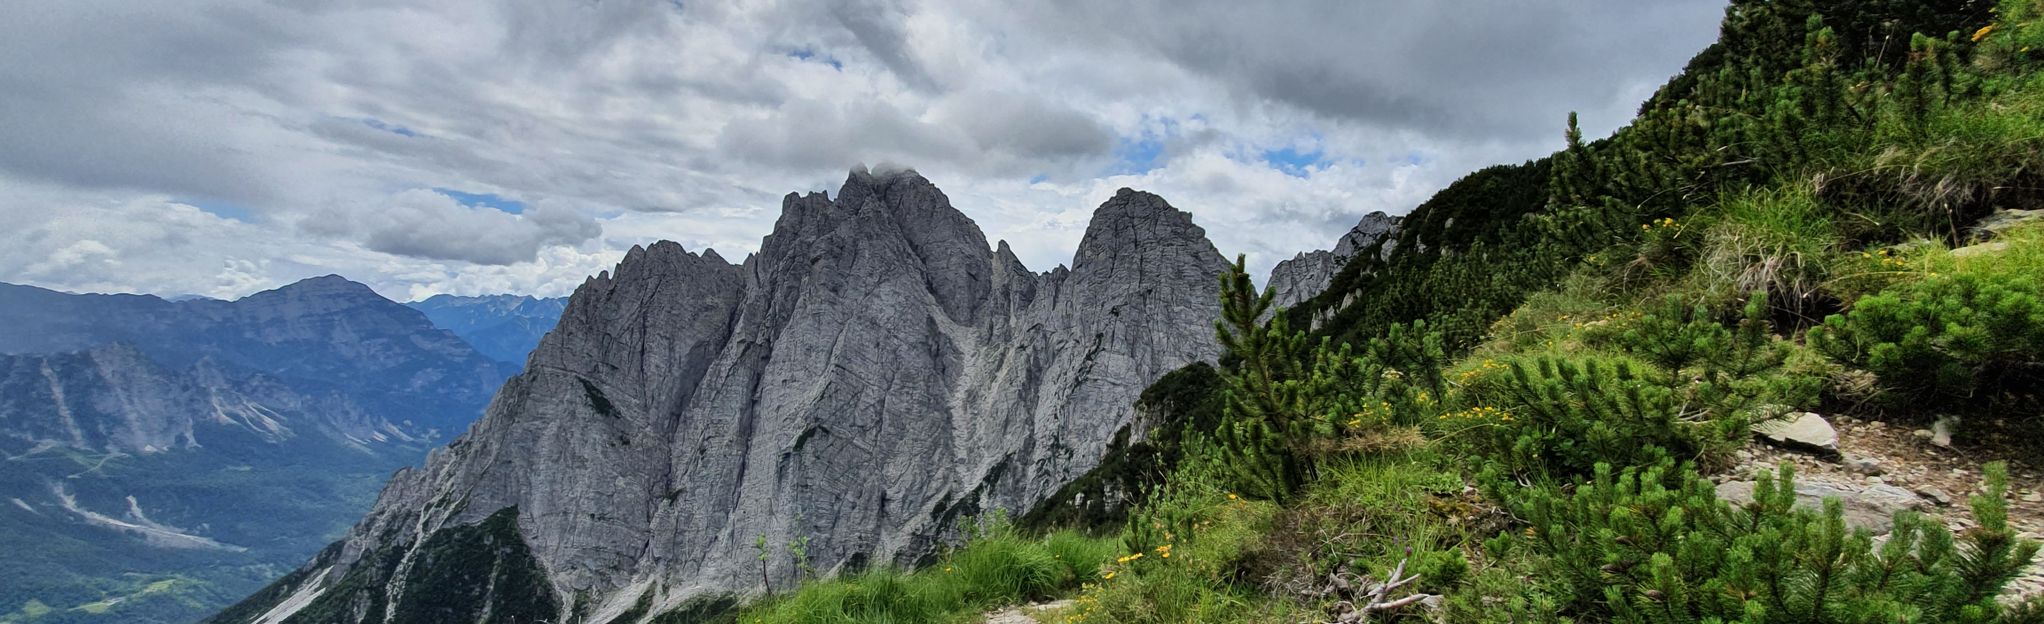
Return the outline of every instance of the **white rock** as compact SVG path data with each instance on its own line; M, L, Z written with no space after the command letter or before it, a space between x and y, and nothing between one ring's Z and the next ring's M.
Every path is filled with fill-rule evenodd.
M1933 425L1931 443L1936 446L1943 447L1949 447L1952 442L1951 438L1960 420L1957 416L1946 416L1938 419Z

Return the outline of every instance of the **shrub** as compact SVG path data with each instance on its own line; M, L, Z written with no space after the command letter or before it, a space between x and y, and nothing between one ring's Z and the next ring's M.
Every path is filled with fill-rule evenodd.
M1959 410L1984 410L1999 404L2036 405L2044 378L2044 295L2034 275L2004 275L1968 271L1957 274L1931 274L1919 281L1903 283L1860 300L1847 314L1828 317L1823 328L1812 333L1812 342L1831 357L1868 369L1898 398L1917 404L1935 404Z
M1569 492L1551 485L1520 493L1500 492L1530 525L1522 539L1543 557L1551 579L1565 587L1569 612L1600 621L1635 622L1737 621L1755 623L1994 622L2000 610L1994 596L2037 554L2037 543L2019 539L2006 522L2007 471L2000 463L1988 465L1988 491L1971 502L1979 525L1956 538L1938 523L1909 512L1897 513L1889 538L1877 547L1868 531L1847 529L1838 500L1827 500L1822 513L1796 509L1792 468L1784 464L1777 479L1762 476L1752 503L1736 507L1718 500L1712 484L1688 468L1665 462L1649 467L1618 471L1600 463L1593 479Z
M1503 564L1486 568L1475 574L1466 589L1448 594L1444 601L1440 621L1462 623L1532 624L1561 624L1574 621L1563 618L1560 600L1550 589L1551 581L1528 569L1527 558L1502 559Z
M1669 298L1649 314L1615 314L1576 326L1589 350L1565 355L1541 354L1489 358L1456 374L1463 390L1453 398L1457 409L1437 416L1437 426L1444 434L1473 444L1477 455L1503 464L1513 473L1546 472L1560 476L1585 476L1597 462L1609 462L1624 466L1649 464L1666 457L1709 464L1723 460L1745 435L1748 424L1785 408L1815 402L1823 377L1786 367L1794 348L1768 331L1766 297L1757 295L1748 301L1743 315L1732 328L1715 321L1707 308L1686 306L1680 298Z
M1609 325L1617 330L1609 336L1611 344L1654 364L1661 382L1675 392L1691 410L1709 414L1713 418L1751 419L1768 415L1757 413L1763 405L1799 406L1813 401L1822 382L1791 371L1788 363L1795 350L1792 343L1774 338L1767 318L1770 298L1758 293L1747 300L1743 312L1730 328L1716 321L1706 307L1686 305L1680 297L1665 298L1657 310L1624 323Z
M1716 419L1688 412L1667 387L1641 374L1651 367L1625 357L1595 355L1571 358L1541 356L1510 358L1501 363L1502 371L1473 378L1463 401L1471 407L1439 415L1441 429L1471 442L1474 455L1505 464L1513 473L1587 474L1597 462L1616 462L1626 466L1650 463L1672 456L1691 458L1724 453L1742 433L1744 423L1730 418Z

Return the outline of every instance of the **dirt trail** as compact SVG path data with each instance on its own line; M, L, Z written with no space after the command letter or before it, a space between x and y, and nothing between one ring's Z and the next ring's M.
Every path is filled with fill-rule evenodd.
M1728 472L1726 478L1748 478L1759 471L1771 471L1784 460L1795 465L1798 481L1830 484L1844 488L1864 488L1884 484L1908 490L1925 499L1925 512L1939 518L1955 532L1973 526L1969 497L1983 492L1986 482L1980 467L1991 461L2010 459L2010 522L2027 538L2044 541L2044 468L2009 458L2013 453L2003 449L1967 446L1941 447L1930 443L1930 431L1836 415L1828 420L1837 432L1841 459L1825 459L1801 452L1777 448L1756 442L1741 452L1742 465ZM2044 594L2044 554L2012 583L2005 597L2013 599Z

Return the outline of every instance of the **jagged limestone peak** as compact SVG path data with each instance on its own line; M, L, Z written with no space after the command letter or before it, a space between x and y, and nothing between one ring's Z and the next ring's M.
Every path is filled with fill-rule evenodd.
M613 270L579 288L525 373L506 383L481 423L421 470L401 474L333 556L308 565L306 579L353 573L379 575L354 593L307 581L262 595L301 597L276 603L273 615L348 601L405 600L420 544L444 529L477 524L503 509L516 508L518 533L565 605L587 596L598 622L647 598L666 607L700 594L758 592L760 569L748 548L760 534L777 544L808 537L811 561L825 572L881 564L913 564L953 537L959 519L994 509L1022 512L1095 464L1116 431L1130 423L1140 390L1169 370L1218 355L1209 326L1218 313L1218 277L1227 265L1191 218L1155 195L1126 189L1099 206L1069 270L1031 274L1005 242L991 248L976 224L915 172L855 169L835 199L821 193L786 196L774 231L742 266L664 242L630 252ZM775 583L787 583L798 571L779 560L767 571ZM415 561L392 572L359 564L388 558Z

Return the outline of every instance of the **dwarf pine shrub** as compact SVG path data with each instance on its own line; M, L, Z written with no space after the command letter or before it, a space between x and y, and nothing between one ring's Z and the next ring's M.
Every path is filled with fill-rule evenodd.
M1898 513L1886 541L1877 546L1870 532L1846 527L1839 501L1827 500L1822 513L1796 508L1793 469L1784 463L1778 477L1761 477L1751 503L1737 506L1718 500L1712 484L1689 468L1663 462L1649 467L1618 470L1599 463L1593 478L1570 491L1552 486L1500 494L1529 526L1520 538L1545 558L1546 576L1567 598L1566 611L1592 621L1798 623L1997 622L2003 611L1993 597L2036 555L2038 544L2018 538L2006 521L2007 471L2001 463L1987 466L1988 490L1971 501L1979 526L1955 536L1938 523L1910 512Z
M1600 320L1584 340L1600 350L1568 355L1540 354L1489 359L1462 374L1463 390L1456 400L1461 409L1440 414L1437 425L1446 434L1473 443L1477 455L1505 464L1512 473L1545 473L1561 476L1584 476L1600 461L1626 466L1651 464L1665 458L1712 463L1726 456L1746 434L1747 425L1782 406L1792 407L1813 401L1821 383L1818 378L1783 372L1792 348L1769 332L1765 296L1751 298L1736 326L1728 327L1713 319L1708 308L1686 306L1680 299L1669 299L1649 314Z
M2044 293L2036 276L1966 273L1929 275L1918 281L1901 284L1861 299L1848 313L1827 318L1824 326L1811 334L1813 343L1830 356L1873 372L1896 399L1915 404L1934 404L1957 410L1985 410L1997 405L2036 405L2044 388Z

